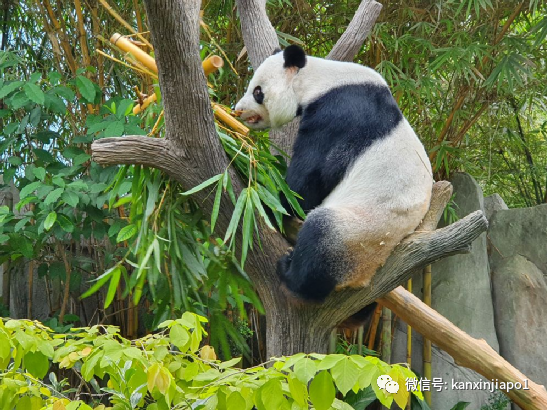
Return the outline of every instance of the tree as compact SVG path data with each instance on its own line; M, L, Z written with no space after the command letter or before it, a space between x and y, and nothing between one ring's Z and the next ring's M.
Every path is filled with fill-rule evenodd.
M164 104L167 134L165 139L131 137L102 139L93 144L94 159L101 164L138 164L160 168L188 188L226 170L228 162L215 132L209 99L199 59L198 26L199 4L195 2L166 1L146 4L160 75L160 82ZM406 280L413 270L441 257L464 249L486 226L483 216L475 215L445 230L441 230L426 236L421 235L404 243L376 276L370 287L359 291L348 290L334 293L322 306L296 305L280 290L280 283L275 274L275 262L290 246L281 235L265 229L261 231L262 251L253 252L249 257L246 268L265 306L267 319L267 350L269 355L289 354L301 351L326 351L331 330L349 316ZM251 62L256 67L278 46L276 34L266 15L265 4L259 1L240 1L238 5L241 18L242 30ZM330 53L329 58L350 60L364 40L381 8L376 1L363 1L348 29ZM222 231L227 228L233 209L225 200L216 225ZM276 136L288 146L292 145L295 134L293 126ZM197 199L208 212L212 211L213 201L198 193ZM419 257L409 257L409 248L419 253ZM236 192L243 188L240 184L233 187ZM424 250L433 246L436 251Z
M165 112L166 139L155 139L133 136L121 138L107 138L94 142L92 148L95 161L105 165L122 164L136 164L159 168L187 187L195 186L230 167L217 138L209 99L199 57L199 21L200 1L161 0L145 2L159 70L159 76ZM261 232L261 251L252 252L247 260L246 271L256 287L266 310L268 355L280 355L301 352L326 352L331 330L345 319L376 299L385 296L384 300L396 312L404 303L388 293L409 278L415 270L447 255L465 251L469 245L486 227L487 223L480 211L446 228L433 231L451 193L450 187L444 183L438 183L435 188L431 208L421 228L398 246L386 263L376 274L368 287L360 290L346 290L334 293L320 306L293 303L280 289L280 284L275 272L275 262L285 252L289 245L279 233L263 228ZM251 63L256 68L278 45L277 36L266 14L265 3L259 0L239 0L237 4L241 20L243 35ZM351 60L361 45L380 11L381 6L373 0L363 0L350 25L329 54L329 58ZM291 146L294 139L296 126L292 124L272 137L284 147ZM227 230L233 207L225 200L218 216L217 229ZM209 214L213 211L213 199L199 192L195 196ZM535 400L547 402L545 390L536 385L534 389ZM234 171L230 170L236 193L243 188ZM527 397L516 394L514 400L525 405L532 403ZM499 358L503 369L506 363L493 352L489 352L492 365ZM522 375L510 367L505 376L518 378Z

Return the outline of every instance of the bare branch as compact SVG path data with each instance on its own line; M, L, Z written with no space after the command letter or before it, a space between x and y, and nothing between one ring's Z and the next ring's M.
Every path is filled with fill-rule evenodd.
M381 11L382 5L374 0L363 0L347 28L328 55L327 59L342 61L352 61L365 41Z
M279 48L279 44L276 32L269 19L266 12L266 0L237 0L237 6L240 17L243 38L251 64L255 70L259 67L262 62L277 48Z

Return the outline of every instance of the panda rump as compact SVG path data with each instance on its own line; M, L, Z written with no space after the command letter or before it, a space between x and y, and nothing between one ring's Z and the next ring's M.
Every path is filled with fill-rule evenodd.
M288 46L283 53L277 53L266 59L256 71L245 94L235 108L243 112L241 118L254 128L280 127L300 114L301 120L286 178L289 187L303 198L300 203L307 215L293 250L278 261L277 271L286 288L300 299L320 302L335 289L367 286L377 269L382 266L394 247L406 236L414 231L428 210L433 182L430 162L423 146L398 107L384 79L374 70L354 63L340 62L307 56L299 46ZM286 210L290 209L285 199L281 198Z

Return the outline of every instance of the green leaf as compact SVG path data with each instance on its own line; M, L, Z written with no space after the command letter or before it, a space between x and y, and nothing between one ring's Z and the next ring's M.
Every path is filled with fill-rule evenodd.
M267 382L259 389L259 393L261 401L262 408L266 410L278 410L282 408L283 396L282 386L280 381L276 379L272 379Z
M26 83L23 88L26 94L29 99L37 104L42 105L44 105L45 101L45 96L43 92L38 85L31 83Z
M170 334L169 334L171 342L182 352L186 352L189 346L190 342L190 334L187 329L180 325L176 323L170 329Z
M21 189L20 194L20 199L22 199L26 197L33 192L39 187L42 185L42 182L38 181L32 183L27 185Z
M69 190L65 191L64 191L61 198L69 205L74 208L78 205L79 201L79 197L75 192Z
M219 212L220 204L221 201L223 184L219 181L216 192L211 217L211 231L214 232L214 229ZM229 171L226 171L226 175L227 173Z
M136 225L134 224L130 224L121 229L118 234L116 239L118 243L121 242L129 240L131 238L137 233L138 229Z
M89 103L93 103L96 95L96 91L92 81L85 77L79 74L76 79L76 83L77 87L81 94Z
M112 270L110 282L104 304L104 308L107 309L113 301L120 280L121 274L121 267L122 266L118 265Z
M319 373L311 382L309 392L311 401L316 410L329 410L335 398L336 393L332 377L328 371L324 370Z
M212 177L193 188L188 191L181 193L181 195L187 196L199 191L207 187L220 180L223 176L223 174L219 174Z
M101 288L110 278L112 274L112 273L117 267L117 265L113 267L104 272L104 273L94 280L95 283L85 292L82 294L81 299L83 299L91 295Z
M44 180L46 173L45 169L43 167L39 167L37 168L33 168L32 170L33 174L41 181L45 181Z
M44 229L47 231L52 227L57 219L57 214L55 211L51 211L47 216L44 222Z
M294 369L294 373L298 379L302 382L306 384L314 377L317 371L317 367L314 360L306 357L295 364Z
M345 396L349 390L351 390L358 381L359 375L359 368L355 364L349 357L344 358L346 359L340 361L332 368L331 373L337 387L341 393Z
M21 87L25 83L22 81L13 81L8 84L3 86L0 90L0 99L2 99L12 92L16 90Z
M246 196L246 203L245 210L243 218L243 228L242 249L241 264L243 268L249 248L252 248L252 242L254 222L254 209L252 205L252 201L250 197Z
M49 193L45 199L44 202L45 205L48 205L53 203L57 201L61 196L64 191L64 188L57 188Z
M228 397L226 401L227 410L245 410L247 407L246 402L242 395L237 391L233 391Z
M66 232L70 233L74 231L74 226L73 224L65 215L59 214L57 218L57 221L60 227Z
M47 357L42 353L37 351L38 352L27 352L24 357L24 365L29 373L35 377L39 379L44 378L49 368L49 361Z
M292 375L289 375L288 380L289 389L291 393L292 397L296 402L299 405L304 408L308 408L308 396L307 385L303 383L297 378Z
M120 137L124 132L124 126L123 122L117 121L112 121L106 128L104 132L104 136L107 137Z

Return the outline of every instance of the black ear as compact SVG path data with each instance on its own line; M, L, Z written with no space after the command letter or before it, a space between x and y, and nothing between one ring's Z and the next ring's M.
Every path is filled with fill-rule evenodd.
M280 48L275 48L272 53L272 55L274 55L282 51Z
M306 65L306 57L305 53L303 49L297 45L290 45L285 49L283 54L284 58L284 68L289 68L293 67L302 68Z

